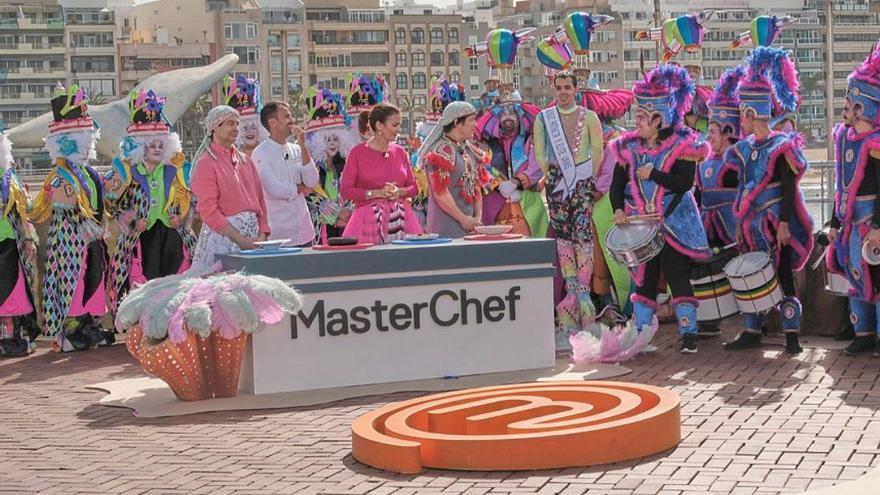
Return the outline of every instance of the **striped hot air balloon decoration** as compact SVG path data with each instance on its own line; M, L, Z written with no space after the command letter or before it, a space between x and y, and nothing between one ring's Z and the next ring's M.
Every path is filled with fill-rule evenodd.
M781 31L788 26L794 23L797 19L790 16L779 17L775 16L759 16L751 20L750 25L750 30L742 33L731 44L731 48L737 48L751 44L756 47L759 46L771 46L774 42Z
M534 40L531 34L537 28L525 28L515 31L504 29L495 29L488 33L485 42L472 45L465 48L465 55L472 58L479 57L485 55L490 69L497 70L499 78L503 83L512 83L512 77L511 70L515 62L519 45Z
M683 49L688 52L695 52L701 48L705 31L704 24L714 15L715 11L707 10L695 15L685 15L664 21L661 27L655 28L648 31L643 31L636 34L636 40L652 40L660 42L664 52L662 62L668 62Z

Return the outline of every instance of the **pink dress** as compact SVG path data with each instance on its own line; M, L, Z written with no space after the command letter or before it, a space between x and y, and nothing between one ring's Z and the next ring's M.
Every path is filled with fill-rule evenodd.
M342 236L358 238L360 243L382 244L404 238L406 234L421 233L421 227L411 207L411 201L418 193L418 187L410 165L409 157L404 148L396 144L391 144L387 153L380 152L369 147L367 143L362 143L355 146L348 155L341 180L340 193L343 198L354 202L356 206L355 210L344 231ZM379 190L387 183L392 183L402 190L401 199L396 200L378 199L367 199L367 190Z

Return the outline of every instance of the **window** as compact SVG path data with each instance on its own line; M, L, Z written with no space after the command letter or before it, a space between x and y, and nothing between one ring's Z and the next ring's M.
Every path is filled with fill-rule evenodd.
M444 36L443 35L443 29L437 27L431 28L430 35L430 40L431 44L442 44Z
M256 64L260 60L259 53L259 48L254 46L237 46L229 47L227 46L225 50L227 54L230 53L234 53L239 56L239 63L244 64Z
M408 85L408 79L407 74L403 73L399 73L401 74L397 74L397 89L407 89Z
M450 51L448 54L448 62L450 66L459 66L460 64L460 55L458 51Z
M352 53L350 56L351 66L356 67L376 67L385 66L390 63L390 54L387 52L366 52L362 53Z
M478 58L469 58L469 69L472 71L477 71L479 68Z
M451 27L453 28L449 28L448 35L449 40L448 38L449 43L458 43L459 41L459 29L455 27Z
M270 54L270 72L274 74L281 73L282 69L282 60L281 55L277 53Z
M416 44L424 44L424 30L421 28L414 28L411 32L411 43Z
M225 37L227 40L246 39L252 39L256 38L257 28L256 23L250 22L231 22L225 24L224 29Z
M267 43L268 47L273 48L277 48L281 46L281 38L279 33L273 33L268 36Z
M107 32L100 33L70 33L70 48L89 48L102 47L106 48L114 46L113 33ZM39 48L43 46L41 36L39 40L26 40L35 48Z
M83 56L81 57L71 57L71 71L75 73L80 72L115 72L114 63L114 56Z
M368 23L383 23L385 20L385 14L384 10L375 10L349 10L349 22Z
M116 93L115 88L115 80L111 79L82 79L77 80L77 84L81 87L85 88L87 93L92 97L97 95L108 96L115 96Z
M300 47L301 41L299 33L288 33L286 36L286 44L287 48L296 48Z
M413 89L426 89L426 77L424 73L414 73L412 77L413 83Z
M435 51L431 53L431 66L442 66L444 63L444 53L441 51Z
M288 79L288 91L302 91L302 81L300 77L293 77Z
M398 67L406 67L407 65L407 56L406 52L402 51L398 51L395 55L395 62Z
M413 100L416 107L424 107L426 104L426 96L424 95L416 95Z
M395 43L398 44L405 44L406 42L406 32L404 28L397 28L395 31Z
M412 62L411 67L421 67L425 65L425 53L421 50L415 50L412 54Z
M337 44L337 31L312 31L312 41L316 44Z
M287 61L287 68L288 72L297 72L301 71L301 58L299 54L294 54L288 53L286 63Z
M352 42L359 44L385 44L388 40L388 31L352 31Z
M459 83L460 81L460 74L457 72L452 72L450 75L450 82L455 83Z
M277 98L283 96L283 82L282 78L273 77L271 80L271 93L273 97Z
M337 10L329 9L325 10L321 9L307 9L306 16L307 21L308 20L330 22L338 22L342 21L340 12Z

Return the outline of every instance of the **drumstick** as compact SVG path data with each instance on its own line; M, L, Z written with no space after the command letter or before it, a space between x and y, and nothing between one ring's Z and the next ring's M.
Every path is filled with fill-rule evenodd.
M627 217L626 222L642 221L654 221L662 219L660 214L651 214L649 215L639 215Z

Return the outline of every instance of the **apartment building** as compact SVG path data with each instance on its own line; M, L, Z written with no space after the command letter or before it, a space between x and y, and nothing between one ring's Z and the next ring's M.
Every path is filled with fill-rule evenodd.
M118 47L118 58L117 85L120 95L126 95L139 83L155 74L183 68L198 67L210 64L215 58L216 49L214 43L190 43L182 44L170 43L166 40L158 43L120 43Z
M49 110L49 101L54 86L58 81L65 82L68 74L64 22L61 6L54 0L25 0L0 4L0 129L16 126Z
M60 0L65 27L66 64L69 70L69 82L78 84L86 89L93 99L107 101L116 100L119 94L117 82L116 45L115 41L117 36L114 12L106 7L106 0Z

